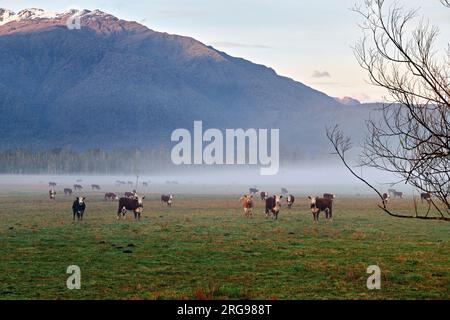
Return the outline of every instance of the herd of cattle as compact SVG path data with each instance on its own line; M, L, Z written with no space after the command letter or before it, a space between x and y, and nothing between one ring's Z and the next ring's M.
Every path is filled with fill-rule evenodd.
M265 212L266 218L272 217L276 221L280 212L282 199L286 198L287 208L291 209L295 201L294 195L288 193L287 188L281 188L281 194L275 194L271 196L265 191L260 191L255 187L249 188L249 193L244 195L239 199L241 203L246 217L251 218L254 206L255 208L254 198L259 191L260 200L265 202ZM121 198L115 192L106 192L104 195L104 201L118 201L117 219L126 218L127 211L133 211L135 220L140 220L141 213L143 210L143 201L146 196L139 196L135 189L131 192L125 192ZM311 211L313 215L314 222L318 222L320 212L324 212L327 220L332 219L332 212L333 202L336 196L332 193L324 193L322 197L314 196L308 196ZM85 197L77 197L72 205L73 213L73 219L82 220L84 212L86 208ZM394 189L388 189L388 193L383 193L382 197L385 204L389 202L390 198L403 198L403 193L399 192ZM160 201L170 207L173 203L174 198L174 194L163 194ZM84 188L79 184L74 184L72 188L63 188L64 195L72 195L73 190L80 191ZM56 199L56 192L54 188L58 185L54 182L49 182L49 199ZM421 201L427 201L429 205L432 202L430 193L421 193ZM101 190L100 186L96 184L91 184L91 189L95 191ZM128 184L123 181L116 181L116 184ZM148 186L148 182L143 182L143 186ZM127 183L132 185L132 182Z

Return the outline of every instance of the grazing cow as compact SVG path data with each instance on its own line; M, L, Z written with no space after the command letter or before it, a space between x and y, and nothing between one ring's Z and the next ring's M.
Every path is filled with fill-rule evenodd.
M388 204L390 198L390 194L388 193L383 193L382 197L383 199L383 204L386 205L387 205L387 202Z
M143 201L145 198L145 196L141 198L141 197L137 196L137 194L135 198L131 198L123 197L119 199L119 203L117 215L118 214L117 220L118 219L122 217L125 219L128 210L133 211L135 220L140 220L141 213L143 210Z
M403 192L401 192L395 191L394 194L394 198L398 198L396 197L400 198L403 198Z
M308 198L311 202L310 205L311 211L313 214L313 218L315 222L318 222L319 217L319 213L324 210L326 217L326 219L331 219L332 217L332 207L333 201L332 199L328 199L308 196Z
M55 182L49 182L49 187L56 187L57 183Z
M72 189L70 188L64 188L64 194L67 195L72 195Z
M252 197L254 196L250 195L244 195L238 200L240 200L243 207L245 216L248 218L252 217L252 208L254 207Z
M294 204L295 198L294 196L290 194L291 195L288 195L287 199L288 209L291 209L293 204Z
M91 189L94 190L100 190L101 189L99 185L95 184L91 184Z
M171 206L173 202L173 197L175 197L171 194L169 195L161 195L161 202L163 203L167 203L167 206Z
M336 195L335 197L335 194L329 193L324 193L323 196L323 198L332 200L335 199Z
M77 184L76 183L73 187L74 191L81 191L83 188L81 185Z
M288 190L285 188L281 188L281 193L285 195L288 194Z
M124 196L128 198L133 198L135 197L135 193L133 192L126 192L125 191Z
M420 194L421 198L421 202L423 203L423 200L426 200L428 204L429 203L431 202L431 197L432 197L431 193L427 192L428 193L422 193Z
M87 198L83 197L77 197L72 206L73 214L73 219L74 221L76 216L78 221L79 219L79 221L83 219L83 215L86 208L85 199Z
M109 200L114 201L114 200L118 200L118 196L114 193L112 192L108 192L107 194L106 192L104 197L105 201Z
M51 200L55 200L56 196L56 192L52 187L49 191L49 197Z
M394 196L394 195L396 191L395 189L388 189L388 194L392 196Z
M262 201L265 201L267 199L268 195L268 193L263 191L260 193L260 197Z
M266 205L265 210L266 218L268 218L270 213L274 219L277 220L281 205L281 201L282 195L275 195L266 199Z

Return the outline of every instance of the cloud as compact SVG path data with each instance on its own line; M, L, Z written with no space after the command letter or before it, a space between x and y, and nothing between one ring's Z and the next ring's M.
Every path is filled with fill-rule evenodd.
M331 77L330 73L327 71L326 70L322 71L315 70L311 76L313 78L318 78Z
M234 42L230 42L222 41L220 42L216 42L212 43L212 46L226 48L255 48L266 49L270 48L269 46L260 44L246 44Z

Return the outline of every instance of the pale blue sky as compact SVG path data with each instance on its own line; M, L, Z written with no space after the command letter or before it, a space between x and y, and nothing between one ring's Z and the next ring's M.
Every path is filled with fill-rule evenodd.
M155 30L176 34L189 36L230 54L272 67L280 74L297 80L333 96L352 96L364 101L380 100L384 92L366 83L366 75L356 62L351 48L360 37L361 32L357 25L361 18L349 9L362 0L230 0L225 1L203 0L150 0L146 1L96 0L92 1L62 0L57 1L39 0L0 0L0 6L15 11L25 8L36 7L53 11L62 11L69 8L98 9L115 15L123 19L138 21ZM408 8L421 7L420 12L441 28L439 48L445 49L450 38L450 9L446 9L436 0L398 0Z

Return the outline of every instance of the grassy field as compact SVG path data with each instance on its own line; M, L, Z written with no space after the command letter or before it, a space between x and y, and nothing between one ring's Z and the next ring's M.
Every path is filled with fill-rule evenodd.
M144 202L145 209L141 223L132 220L116 221L117 202L104 202L100 195L89 195L84 222L73 222L71 214L72 197L60 196L53 202L44 194L28 192L23 194L3 192L0 196L0 299L243 299L450 299L450 223L405 220L388 217L376 210L375 199L365 198L335 199L334 221L325 221L322 213L320 224L314 224L305 198L297 197L297 202L291 211L284 204L278 221L266 220L263 214L263 204L259 200L252 219L245 218L236 197L178 196L173 208L162 206L155 194ZM66 285L66 267L77 264L81 269L81 290L67 290ZM367 266L378 264L382 272L381 290L367 290ZM412 204L406 200L398 200L393 203L400 211L408 212Z

